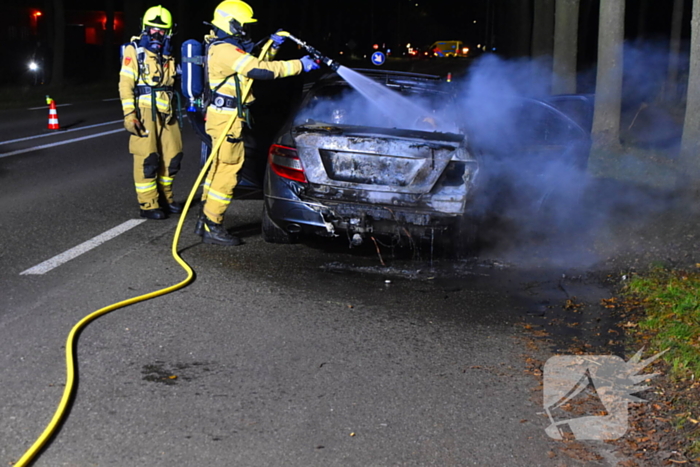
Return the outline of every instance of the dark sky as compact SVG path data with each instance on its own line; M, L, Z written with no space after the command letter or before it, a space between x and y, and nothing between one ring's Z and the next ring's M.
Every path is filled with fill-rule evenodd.
M426 45L438 40L461 40L469 42L482 25L478 22L486 0L465 0L461 2L446 0L356 0L349 2L310 0L252 0L248 2L253 8L259 22L253 32L259 38L280 28L284 28L310 42L340 47L351 39L357 44L368 45L374 42L385 42L389 46L411 42L415 45ZM201 21L210 21L215 7L220 1L165 0L152 2L137 0L113 0L116 10L123 10L127 3L142 12L151 6L161 4L171 10L183 36L192 37L206 30ZM108 2L104 0L64 0L65 9L104 10ZM16 3L41 8L52 3L50 0L15 0Z
M497 6L497 27L499 45L504 46L513 41L526 42L521 39L510 37L515 29L528 19L521 16L529 10L522 8L529 0L355 0L349 3L329 0L249 0L259 21L253 31L254 39L260 39L279 28L285 29L320 49L326 50L331 54L347 48L348 44L356 44L357 50L365 50L375 43L384 44L393 48L410 42L413 46L424 46L439 40L461 40L472 47L485 39L487 22L485 16L487 5ZM64 0L65 9L104 10L111 1L117 10L124 10L128 4L141 15L149 7L160 3L171 10L179 27L178 40L201 37L208 30L201 22L211 20L214 9L220 0L164 0L160 2L141 0ZM673 2L669 0L627 0L627 37L635 37L641 31L646 37L667 36L670 28L670 10ZM581 0L581 15L589 15L589 21L582 21L582 26L595 26L599 0ZM14 4L34 5L40 8L52 4L52 0L15 0ZM690 0L686 0L685 33L689 35ZM582 31L580 40L595 43L596 36ZM139 33L130 29L128 35Z
M476 28L474 24L475 12L485 0L472 0L459 3L445 0L358 0L351 2L341 2L310 0L259 0L249 2L259 22L253 32L259 38L281 27L309 42L336 47L340 47L352 40L360 47L383 41L392 47L410 42L416 45L425 45L438 40L458 39L467 41ZM194 16L209 21L218 2L200 2Z

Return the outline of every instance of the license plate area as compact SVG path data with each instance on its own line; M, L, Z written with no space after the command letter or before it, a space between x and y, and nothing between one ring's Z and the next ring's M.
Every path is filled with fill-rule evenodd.
M403 187L413 184L420 173L430 164L430 160L388 155L367 154L352 152L320 149L320 155L326 173L331 180L345 182L373 185L380 185L392 187Z

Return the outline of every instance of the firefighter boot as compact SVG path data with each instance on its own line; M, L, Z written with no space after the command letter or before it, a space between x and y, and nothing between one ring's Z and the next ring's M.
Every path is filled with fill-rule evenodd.
M194 232L196 235L203 236L204 234L204 227L205 215L202 213L200 213L196 223Z
M155 209L143 210L142 208L140 211L140 217L155 220L159 220L166 219L167 215L165 213L162 209L157 208Z
M181 214L184 208L184 203L176 201L171 202L173 203L162 202L161 205L165 211L171 214Z
M224 228L223 224L219 224L212 221L205 216L203 224L203 233L202 235L203 243L213 244L227 246L237 246L242 243L240 238L232 235Z
M175 201L169 202L166 196L161 193L159 196L159 204L162 210L167 214L179 214L183 211L185 203L183 202Z

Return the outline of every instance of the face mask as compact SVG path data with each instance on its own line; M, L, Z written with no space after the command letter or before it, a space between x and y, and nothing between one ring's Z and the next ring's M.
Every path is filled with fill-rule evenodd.
M147 33L149 38L149 42L153 44L153 43L162 44L165 39L165 31L159 28L148 28Z
M245 37L249 35L250 31L248 24L241 25L237 20L231 18L229 28L231 32L230 36L231 35L241 37Z

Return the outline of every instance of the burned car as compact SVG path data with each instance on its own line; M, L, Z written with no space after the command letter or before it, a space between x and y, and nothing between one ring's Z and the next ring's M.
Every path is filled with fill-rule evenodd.
M470 153L466 136L458 131L439 131L431 115L430 98L439 97L436 101L449 101L449 91L440 77L401 72L383 72L363 70L361 76L390 90L389 94L366 95L377 91L371 89L362 96L341 77L334 73L317 81L306 93L298 110L284 127L270 148L264 184L264 203L262 221L262 238L271 243L292 243L308 235L346 236L354 246L371 236L411 241L453 228L464 216L479 168L476 158ZM406 100L389 113L408 118L410 124L394 121L385 113L375 111L366 99L387 99L387 106L396 102L397 95ZM414 103L426 98L424 107Z
M291 243L312 235L347 237L351 245L358 245L369 238L390 237L395 244L425 240L459 248L473 245L483 213L504 210L503 201L510 197L521 216L529 216L528 209L537 209L548 199L554 199L551 187L566 179L559 169L577 171L585 169L590 145L590 122L592 118L592 99L584 96L553 96L546 100L498 95L479 107L470 108L451 83L437 76L393 71L347 70L343 77L333 72L315 82L305 93L297 110L282 128L269 150L263 189L262 237L270 243Z

